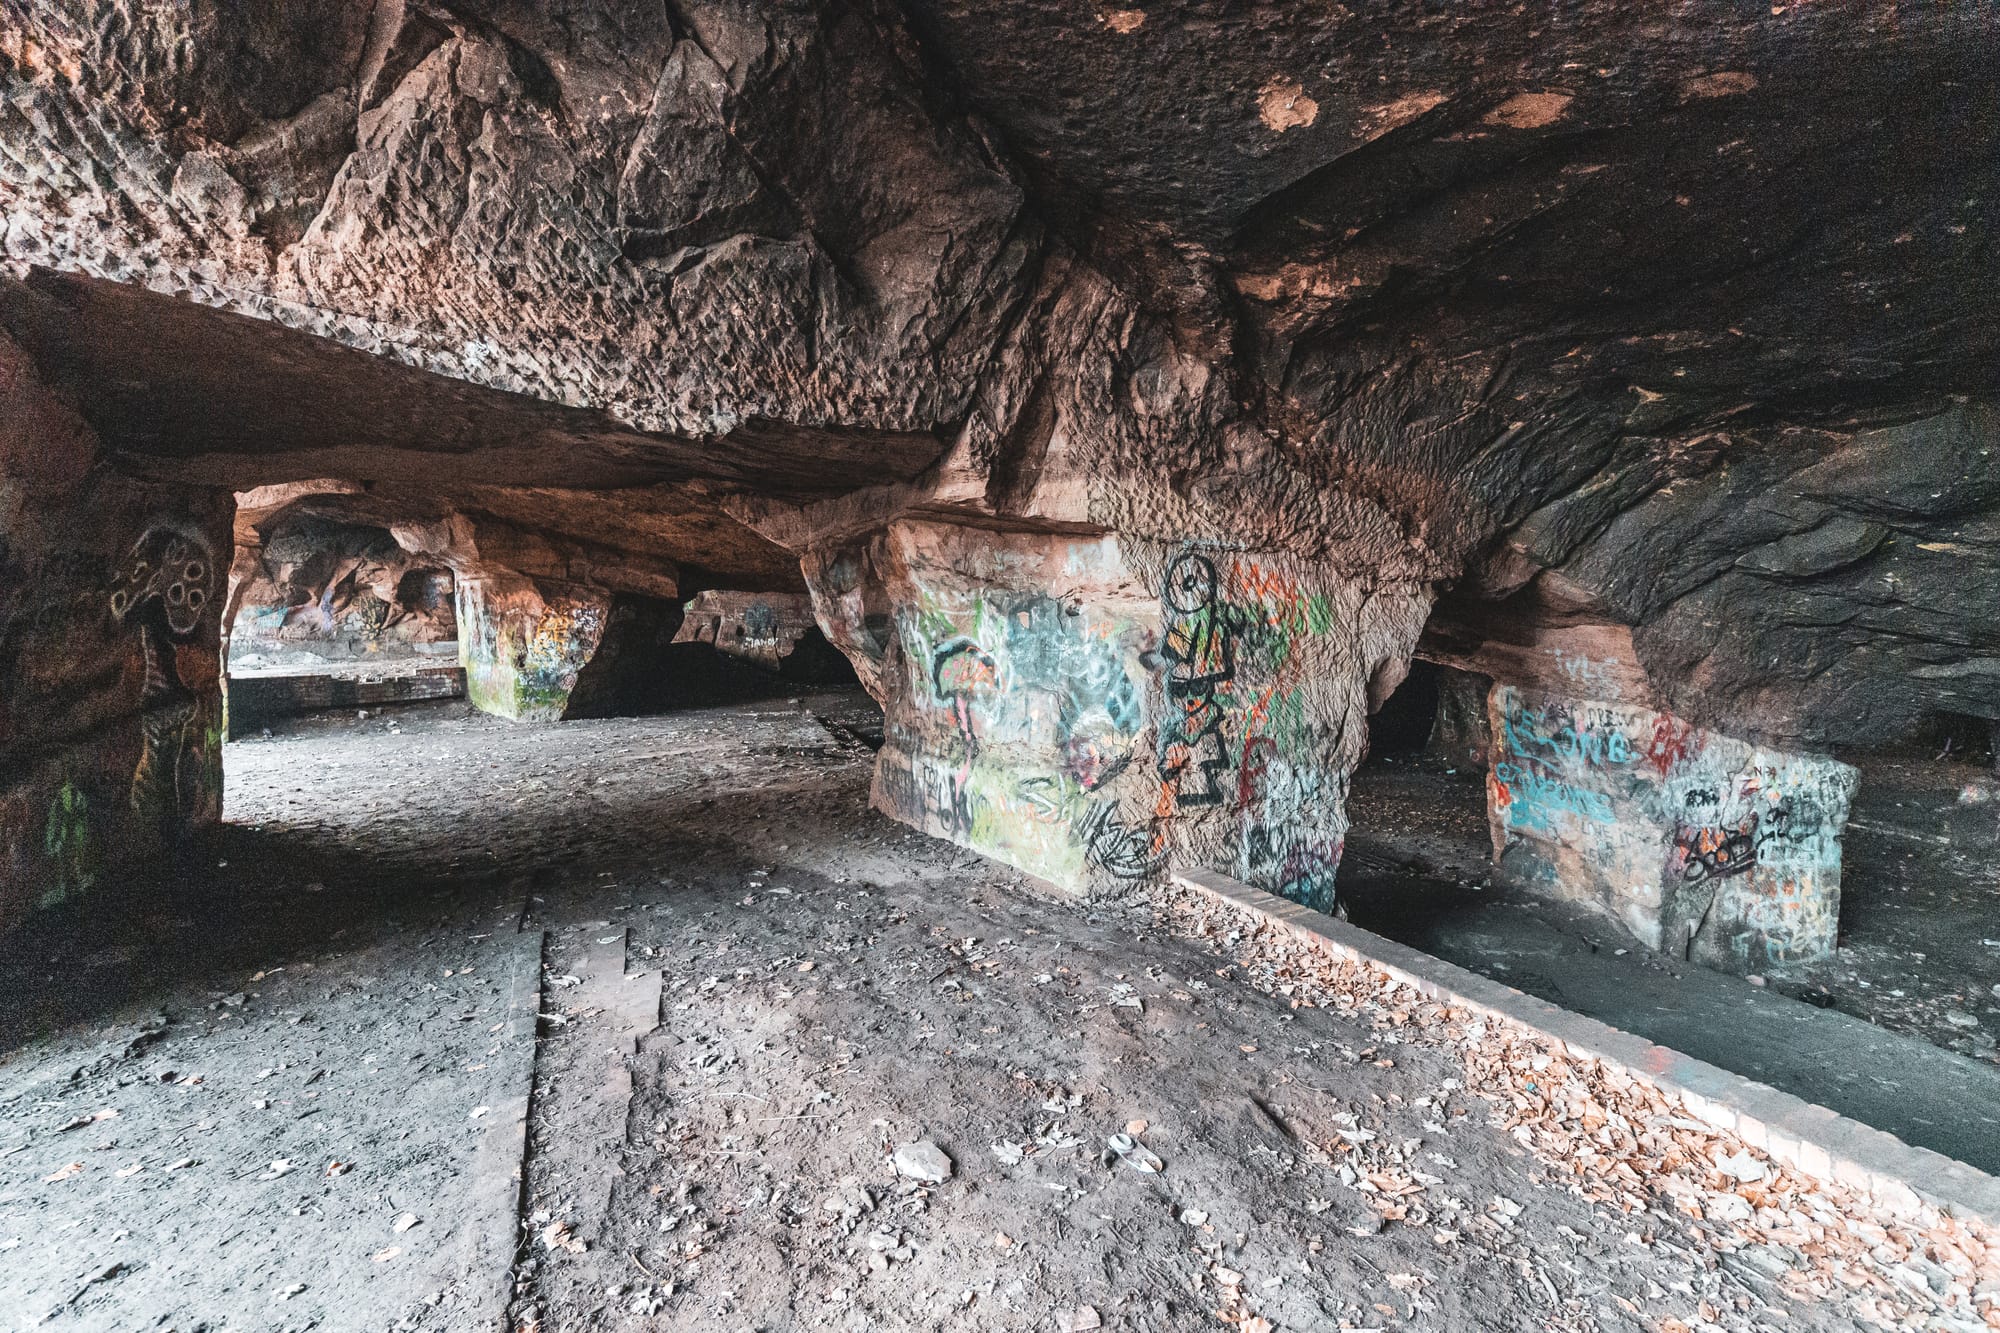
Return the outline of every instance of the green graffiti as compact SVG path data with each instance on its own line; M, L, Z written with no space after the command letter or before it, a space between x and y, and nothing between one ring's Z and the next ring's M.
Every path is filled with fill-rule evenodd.
M43 908L54 906L72 895L86 892L95 882L97 857L90 833L88 800L84 792L70 781L64 781L51 805L44 830L44 851L52 866L53 882L39 902Z

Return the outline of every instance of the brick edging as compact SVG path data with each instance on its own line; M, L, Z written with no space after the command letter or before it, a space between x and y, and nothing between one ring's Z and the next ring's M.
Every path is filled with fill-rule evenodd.
M1210 871L1176 872L1177 884L1256 915L1343 959L1373 967L1428 997L1531 1031L1572 1054L1593 1058L1663 1092L1694 1118L1737 1137L1802 1175L1858 1189L1895 1214L1911 1217L1927 1204L2000 1227L2000 1179L1936 1152L1920 1148L1823 1107L1561 1007L1291 901Z

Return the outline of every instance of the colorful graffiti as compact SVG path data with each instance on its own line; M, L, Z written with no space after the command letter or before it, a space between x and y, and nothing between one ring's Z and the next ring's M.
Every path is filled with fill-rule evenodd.
M194 640L213 596L218 572L212 549L197 529L180 523L160 522L147 529L113 579L108 604L113 617L136 633L144 672L139 707L142 743L126 800L138 821L170 840L200 788L203 746L189 744L197 731L198 695L182 677L176 647Z
M522 579L506 587L468 578L457 585L460 658L466 670L468 699L484 711L515 720L555 720L564 715L579 675L596 651L604 633L608 596L598 601L580 593L544 589Z
M11 563L0 543L0 573L10 586L0 608L0 732L10 747L0 762L0 919L32 906L47 908L90 891L121 866L153 862L182 844L192 829L220 817L219 569L211 530L223 527L214 505L206 519L135 512L132 484L114 482L76 510L91 520L48 530L76 543L45 552L34 562Z
M895 619L907 688L895 693L877 788L877 801L903 819L1064 883L1146 880L1177 861L1211 864L1310 904L1331 909L1344 832L1345 769L1329 758L1345 741L1345 713L1321 699L1328 676L1306 644L1332 634L1337 622L1329 597L1301 593L1296 579L1240 556L1190 547L1168 554L1157 585L1157 624L1126 603L1093 595L1092 587L1014 589L958 574L922 580ZM1113 543L1096 540L1064 556L1060 570L1115 584L1124 574ZM999 563L982 554L983 567L1033 574L1036 562ZM860 602L850 588L835 605Z
M1495 742L1487 786L1497 848L1509 877L1564 895L1593 898L1652 946L1739 968L1820 956L1832 948L1837 921L1840 858L1839 837L1855 782L1854 770L1828 758L1774 752L1694 727L1680 719L1640 708L1535 696L1501 685L1490 698Z
M68 778L59 787L47 813L44 826L43 851L47 860L48 882L39 899L39 906L52 906L72 895L86 892L96 883L100 850L91 829L89 801L85 791Z
M1680 877L1691 884L1746 873L1755 867L1757 852L1756 828L1757 818L1753 812L1732 828L1709 827L1677 827L1673 835L1674 858L1681 868Z

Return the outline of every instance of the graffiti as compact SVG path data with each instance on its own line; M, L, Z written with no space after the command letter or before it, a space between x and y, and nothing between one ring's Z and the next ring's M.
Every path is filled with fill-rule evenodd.
M534 585L506 585L468 578L457 583L459 645L470 701L482 710L515 719L556 718L564 714L579 676L597 652L605 631L607 605L569 593L546 595Z
M1668 714L1657 714L1651 728L1651 734L1644 748L1643 759L1663 778L1698 756L1702 743L1697 732L1685 722Z
M949 548L949 565L918 547L910 594L897 598L894 628L903 689L892 709L876 799L901 817L1061 882L1138 881L1157 876L1178 855L1237 872L1303 902L1330 907L1343 836L1348 703L1333 657L1305 647L1307 637L1331 633L1337 620L1331 598L1306 587L1289 563L1189 547L1168 553L1155 585L1157 619L1124 611L1129 587L1117 545L1106 538L1057 553L1024 552L1017 558ZM1047 580L1039 587L996 587L984 581L992 570Z
M122 568L113 574L108 600L113 618L124 622L156 606L170 634L184 639L199 627L202 612L212 593L214 562L205 537L193 528L161 520L149 528L135 545Z
M743 615L743 626L746 638L753 640L774 640L778 637L779 625L777 615L767 603L759 602L746 609Z
M190 803L183 768L197 706L196 692L181 678L175 646L193 639L211 599L216 568L206 539L194 528L160 520L145 531L111 581L108 602L114 620L137 631L143 669L140 708L142 747L130 780L127 804L142 824L169 839Z
M948 836L962 838L973 828L975 818L968 773L925 764L916 776L926 822L947 832Z
M1522 763L1495 761L1492 772L1496 803L1507 811L1511 825L1555 832L1558 817L1567 815L1585 821L1607 824L1616 823L1616 814L1609 796L1557 776L1533 760Z
M1017 792L1032 819L1045 824L1058 824L1066 821L1067 794L1057 778L1037 775L1023 779L1017 786Z
M598 605L586 603L572 603L549 609L537 622L520 656L519 665L531 689L568 690L576 673L587 662L602 634L603 612Z
M1511 837L1501 855L1511 875L1570 896L1593 896L1649 944L1729 966L1819 956L1832 946L1838 907L1839 833L1854 786L1854 770L1825 757L1775 753L1639 707L1525 697L1509 686L1495 690L1496 748L1488 778L1492 812Z
M1164 633L1162 655L1169 664L1165 685L1167 706L1158 737L1156 771L1162 786L1157 814L1168 818L1181 806L1220 806L1225 799L1218 775L1229 767L1223 710L1215 691L1235 679L1234 636L1226 619L1217 613L1217 573L1211 560L1197 552L1184 552L1168 567L1162 589ZM1192 790L1186 786L1191 770L1198 770Z
M1753 813L1733 828L1708 827L1676 829L1673 840L1673 852L1682 879L1691 884L1738 875L1751 870L1757 862L1757 816Z
M1272 877L1281 896L1325 912L1333 912L1337 902L1336 875L1343 848L1342 842L1313 846L1295 844L1286 849L1282 863Z
M967 698L994 690L998 685L998 674L994 658L968 637L955 637L938 646L931 655L931 678L936 696L941 699Z
M219 714L216 643L221 578L209 529L223 526L213 509L205 522L179 513L148 515L125 483L111 483L50 514L45 531L56 545L19 560L0 540L0 725L18 745L0 782L0 912L55 905L93 891L116 869L155 860L220 811Z
M1276 673L1286 669L1298 638L1329 633L1336 620L1331 601L1327 596L1302 592L1297 579L1248 560L1238 559L1229 562L1225 596L1217 611L1232 636L1237 669Z
M1572 652L1559 647L1547 649L1556 666L1569 681L1586 690L1615 684L1615 675L1618 664L1615 658L1594 659L1585 654Z
M53 906L75 893L87 891L96 879L96 850L91 835L87 795L73 781L64 780L47 814L44 829L43 850L51 868L51 883L40 899L40 907Z
M945 836L963 839L974 827L978 810L965 773L917 757L906 765L884 765L877 777L882 798L900 817Z
M1335 876L1343 848L1343 839L1334 832L1329 813L1344 805L1345 781L1323 775L1320 769L1292 764L1274 738L1259 735L1246 743L1239 779L1239 804L1245 819L1239 856L1239 875L1252 882L1267 885L1284 897L1330 912L1335 903Z
M1504 746L1516 756L1533 757L1574 765L1630 764L1635 757L1631 742L1616 715L1601 706L1578 708L1557 702L1536 708L1516 698L1502 716Z
M1090 861L1121 880L1142 880L1158 872L1165 863L1166 849L1157 826L1131 823L1120 817L1114 804L1108 801L1093 804L1078 823L1077 831L1084 843Z

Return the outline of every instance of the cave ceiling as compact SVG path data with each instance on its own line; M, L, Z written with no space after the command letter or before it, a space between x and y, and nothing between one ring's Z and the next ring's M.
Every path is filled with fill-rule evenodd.
M0 0L1 318L133 472L243 487L325 477L482 496L483 511L586 538L592 528L750 583L828 534L897 512L1290 550L1439 597L1438 636L1493 636L1494 607L1532 614L1559 579L1565 614L1627 630L1663 701L1696 718L1824 742L1878 739L1937 709L2000 717L1999 395L2000 78L1988 5L1333 3L617 3L589 0L141 5L135 0Z

